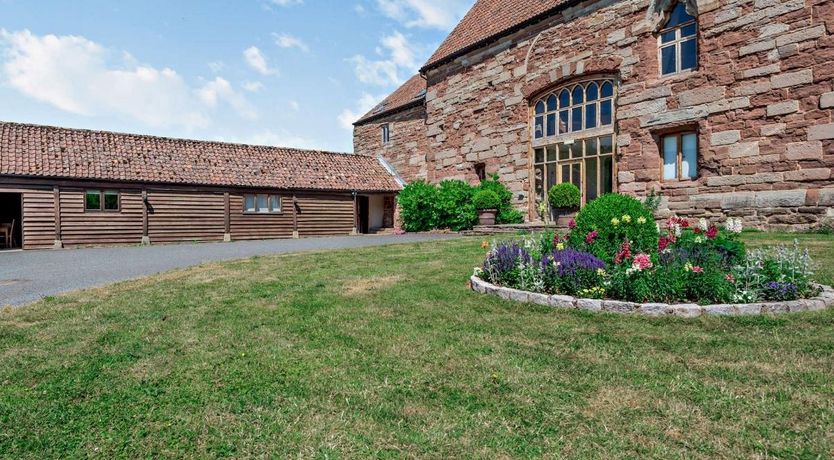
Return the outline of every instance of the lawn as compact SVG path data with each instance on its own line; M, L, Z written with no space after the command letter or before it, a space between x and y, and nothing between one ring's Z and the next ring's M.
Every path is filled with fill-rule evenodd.
M676 319L629 317L532 307L472 293L465 283L484 255L479 238L410 245L262 258L204 266L51 299L0 314L0 456L19 458L76 457L273 457L364 458L368 457L733 458L829 458L834 456L834 311L773 317ZM820 264L817 280L834 284L834 236L802 235ZM793 238L777 234L745 234L751 245Z

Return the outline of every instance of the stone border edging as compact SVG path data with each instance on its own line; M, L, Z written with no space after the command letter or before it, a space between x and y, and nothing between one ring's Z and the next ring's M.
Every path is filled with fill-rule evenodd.
M566 309L577 309L598 312L607 312L625 314L636 314L648 316L670 316L692 318L703 315L726 316L777 314L824 310L834 305L834 289L821 284L822 293L815 298L780 302L764 302L745 304L721 304L711 305L649 303L645 304L612 300L584 299L569 296L535 293L494 285L473 275L470 279L472 289L477 292L496 296L508 300Z

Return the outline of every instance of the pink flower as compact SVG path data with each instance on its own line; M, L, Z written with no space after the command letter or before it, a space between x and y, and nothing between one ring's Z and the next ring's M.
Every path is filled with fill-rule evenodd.
M573 230L576 227L576 223L574 219L571 219L568 224L569 229Z
M585 240L587 245L588 244L592 244L594 240L598 237L598 233L595 229L587 234Z
M699 266L693 266L692 268L692 272L697 273L703 273L703 268Z
M729 282L733 283L735 282L735 278L734 277L731 273L729 273L725 275L725 280Z
M708 229L706 233L707 238L710 239L715 239L718 235L718 229L715 225L711 225Z
M640 253L635 256L632 267L634 269L640 271L654 267L650 258L646 253Z
M625 241L621 247L620 251L616 255L614 261L615 264L618 265L632 256L630 249L630 241Z

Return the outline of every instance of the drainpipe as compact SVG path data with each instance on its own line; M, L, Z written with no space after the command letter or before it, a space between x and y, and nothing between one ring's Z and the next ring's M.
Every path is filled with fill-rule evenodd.
M358 225L357 221L358 217L358 210L357 208L358 204L357 191L353 191L352 194L354 203L353 204L353 227L351 235L358 235Z

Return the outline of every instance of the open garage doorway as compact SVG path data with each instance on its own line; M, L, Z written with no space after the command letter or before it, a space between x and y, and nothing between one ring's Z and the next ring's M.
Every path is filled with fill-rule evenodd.
M0 193L0 250L15 249L20 249L22 246L22 195L19 193Z

